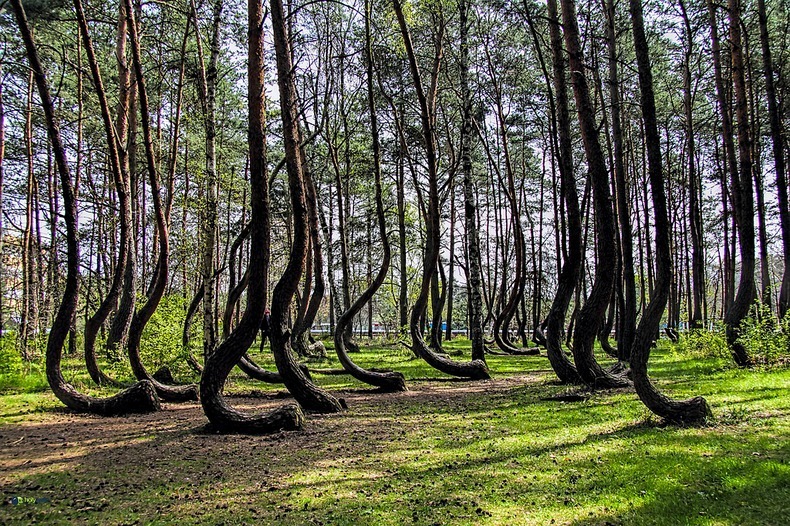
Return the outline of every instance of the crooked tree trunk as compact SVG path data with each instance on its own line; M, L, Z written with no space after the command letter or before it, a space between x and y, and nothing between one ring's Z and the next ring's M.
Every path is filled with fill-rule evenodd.
M86 320L84 336L84 349L86 366L93 381L100 385L110 385L119 387L120 383L106 375L97 364L95 341L99 330L117 303L129 263L129 249L131 238L131 209L128 189L122 170L119 148L121 137L116 135L121 129L114 128L98 63L81 1L76 0L74 4L81 35L93 79L94 89L98 98L105 132L109 159L120 210L120 236L118 258L109 291L94 314ZM122 93L124 80L122 76ZM123 47L120 42L119 38L119 48ZM125 80L128 84L128 75Z
M683 67L684 87L684 111L686 122L688 168L689 214L690 233L692 249L691 260L691 273L692 277L690 325L692 329L700 329L704 326L703 306L705 299L705 263L703 229L701 206L701 182L696 168L696 146L693 116L691 61L693 50L694 36L683 0L679 2L685 27L686 48Z
M3 101L3 89L4 83L2 69L2 64L0 64L0 254L3 254L4 236L3 211L4 168L5 146L5 111ZM5 282L0 276L0 339L4 334L4 320L3 309L5 304L4 299L4 288Z
M152 277L151 292L143 306L133 316L129 334L128 352L133 373L140 380L149 380L153 385L161 399L168 401L188 401L197 399L197 389L196 385L169 386L157 381L147 371L140 359L140 344L143 330L155 311L164 293L168 278L169 254L169 245L168 232L161 198L158 172L155 158L153 140L150 128L150 116L145 78L143 73L140 44L134 10L130 0L124 0L126 6L130 39L138 90L138 94L148 174L157 226L159 250L155 270Z
M324 358L326 354L326 350L322 342L311 343L310 331L323 299L325 290L323 257L321 249L320 224L318 210L317 192L308 165L303 166L308 213L310 244L312 256L313 291L310 295L310 283L306 281L303 302L305 302L303 313L295 325L291 339L291 345L299 356L317 357ZM305 158L303 147L299 146L303 157Z
M108 352L113 353L127 344L128 333L134 311L136 298L136 266L134 246L134 237L132 233L131 185L128 147L129 143L129 113L136 110L130 103L133 87L126 54L127 44L127 19L124 1L120 0L118 12L118 25L116 33L116 59L118 70L119 93L115 123L115 132L117 136L119 162L123 191L126 200L119 199L122 222L126 222L129 233L125 245L122 241L118 250L125 253L125 267L119 305L112 319L105 346ZM86 343L88 331L86 324ZM88 357L86 344L86 361ZM119 253L119 259L124 256Z
M755 263L754 203L752 177L751 138L748 115L748 101L745 80L744 57L741 34L741 9L739 0L728 0L728 8L730 19L730 35L733 83L735 95L735 107L737 119L738 152L739 162L737 170L731 170L731 190L733 209L735 215L741 259L741 268L738 289L734 300L725 317L727 339L736 363L740 366L749 366L753 363L744 345L739 342L741 322L747 317L756 297L756 287L754 275Z
M48 134L53 150L60 179L67 236L67 272L64 293L48 337L46 355L46 369L48 382L56 397L68 407L74 411L111 415L135 412L149 412L159 410L160 406L156 393L150 382L142 381L110 398L96 398L82 394L64 379L60 368L63 347L77 309L79 270L79 250L77 220L77 206L65 151L47 82L27 20L21 0L12 0L11 4L24 44L29 63L35 79L45 116Z
M565 31L565 42L570 62L571 78L591 183L597 236L597 246L595 268L595 279L590 294L578 314L573 335L573 357L578 372L584 382L593 387L622 387L628 385L628 381L610 374L603 370L593 355L593 344L611 296L616 274L615 241L615 230L608 176L600 143L590 93L584 73L585 69L576 16L576 6L573 0L562 0L562 15Z
M609 302L616 274L616 262L615 229L607 170L604 162L587 81L584 74L585 69L574 0L562 0L562 12L565 39L571 72L571 83L573 88L592 188L597 237L595 279L590 294L578 314L574 330L572 351L577 370L584 382L593 387L622 387L628 385L628 381L605 372L595 359L593 352L594 341Z
M291 49L281 0L271 0L271 10L283 126L283 134L293 221L293 239L287 265L282 276L273 290L271 322L271 339L275 362L287 388L307 411L324 413L341 411L343 403L311 382L299 367L292 352L290 342L290 332L287 328L288 312L305 266L308 244L308 213L305 193L304 160L302 156L301 141L298 119L298 102L291 56Z
M420 329L420 319L427 305L431 279L436 270L439 256L439 205L437 177L437 164L434 128L429 107L429 102L424 91L408 27L405 20L400 0L394 0L393 3L406 50L413 82L419 101L423 136L425 141L428 169L428 184L429 188L428 211L426 218L426 241L421 288L411 314L410 329L414 351L431 366L447 374L474 379L485 379L490 378L487 366L483 360L473 360L468 363L461 363L439 356L428 348L423 339ZM435 58L431 98L433 103L435 96L435 88L441 57L440 51Z
M622 275L618 277L622 293L622 309L617 331L618 349L618 359L628 361L636 326L636 289L633 252L633 238L624 160L624 152L622 126L617 49L616 43L615 0L606 0L607 22L607 40L609 52L609 80L610 102L612 109L612 120L613 151L617 214L620 231L620 264Z
M251 227L250 223L247 223L231 244L228 260L229 280L228 295L223 315L222 334L222 340L226 339L230 333L233 317L238 305L239 300L249 281L249 269L247 269L237 282L236 267L236 261L237 255L243 243L248 237L250 233Z
M781 285L779 293L778 312L780 318L784 318L790 308L790 207L788 203L788 183L782 124L777 99L774 77L774 69L772 61L767 22L767 16L765 0L758 0L758 13L765 85L775 170L780 223L782 236L784 267Z
M550 107L556 132L554 149L560 174L560 201L558 205L561 219L565 219L561 251L564 256L560 269L556 292L546 319L541 325L534 328L533 340L546 347L549 360L560 381L567 384L579 384L583 383L572 361L568 359L562 346L564 326L568 308L578 281L582 260L581 216L572 159L573 154L571 137L565 62L556 0L547 0L547 8L555 97L548 87ZM525 11L537 50L539 41L529 9L526 5ZM541 64L547 84L551 82L547 68L541 58Z
M266 298L265 280L251 279L247 288L247 307L238 325L207 359L200 383L200 398L203 409L212 426L223 432L270 433L285 429L300 429L305 417L298 405L288 404L265 415L251 415L243 413L229 406L222 393L227 376L253 343L263 320ZM249 119L248 138L250 157L251 212L250 255L248 266L253 276L267 275L270 255L270 214L268 181L265 175L266 162L263 57L263 10L260 0L248 0L248 105Z
M372 138L374 179L376 212L382 249L382 264L373 281L348 310L339 317L334 338L336 353L344 369L358 380L379 387L383 392L403 391L407 390L403 374L395 371L370 371L356 365L346 352L344 334L345 328L368 302L372 301L373 296L386 279L391 259L391 246L387 236L381 182L381 157L377 115L375 105L373 82L373 64L371 26L371 11L370 0L365 0L365 54L367 70L368 110L369 108Z
M661 162L660 139L658 135L652 77L647 41L644 30L641 0L629 0L639 78L641 101L648 153L648 167L655 217L655 231L657 269L655 288L637 329L631 355L631 367L636 391L643 403L656 414L671 421L684 423L700 421L710 415L710 410L704 398L698 397L683 401L674 401L659 392L651 382L646 371L652 340L657 330L667 302L672 274L672 266L670 242L670 227Z

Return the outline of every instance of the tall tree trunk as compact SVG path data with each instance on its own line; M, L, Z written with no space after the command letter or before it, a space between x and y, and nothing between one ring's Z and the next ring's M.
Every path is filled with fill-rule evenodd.
M366 76L372 140L376 212L382 251L382 263L375 278L368 287L352 305L349 310L343 313L338 320L337 329L334 335L335 349L343 368L358 380L378 387L384 392L406 391L405 379L402 373L393 371L373 371L364 369L353 362L345 350L345 327L362 308L366 303L370 302L386 278L391 260L391 248L386 229L381 179L381 152L373 83L373 63L371 25L371 0L365 0L365 50Z
M620 360L628 361L636 326L636 287L633 254L633 239L624 157L618 63L615 0L608 0L606 4L607 20L607 39L609 55L609 87L611 110L615 188L618 221L620 228L619 241L621 274L619 278L622 291L622 309L617 331L618 349L618 356Z
M641 0L629 0L632 21L643 116L648 154L648 166L656 226L655 236L657 268L655 290L638 326L631 355L631 367L636 391L640 398L650 410L662 417L675 422L693 422L703 420L710 415L710 410L704 398L698 397L683 401L672 401L657 390L648 377L647 368L652 340L657 330L668 299L672 272L671 250L669 237L670 227L661 161L660 139L657 131L655 102L648 46L644 28Z
M560 173L560 194L564 200L567 213L567 251L557 283L557 287L546 322L546 350L551 366L562 383L579 384L583 381L574 364L568 359L562 346L562 333L565 327L565 317L578 282L582 263L582 231L581 216L573 166L573 145L571 141L570 113L568 109L568 87L565 77L565 57L562 47L562 39L557 9L557 0L548 0L549 33L551 41L552 61L554 73L554 87L557 103L557 130L559 135L558 162Z
M469 301L469 328L472 347L472 359L485 361L485 346L482 316L483 305L481 288L480 243L477 215L478 205L474 181L472 157L472 136L473 122L471 92L469 85L469 46L468 42L469 20L469 6L467 0L460 0L461 48L461 91L463 120L461 131L461 162L463 174L465 224L467 240L467 264L469 271L468 289Z
M134 412L148 412L160 409L160 405L154 389L150 382L142 381L110 398L96 398L82 394L64 380L61 370L62 350L77 309L79 277L79 251L76 201L66 156L48 85L27 20L21 0L12 0L11 5L23 39L30 67L34 75L45 116L48 134L53 150L60 179L67 236L67 271L65 287L62 299L48 336L46 358L46 369L48 382L56 397L68 407L75 411L111 415Z
M580 310L575 324L572 350L577 370L584 382L593 387L619 387L629 384L625 379L616 377L604 371L593 356L593 344L610 299L616 271L616 258L612 257L616 250L614 217L609 189L608 173L601 148L587 81L584 74L585 69L580 41L574 0L561 0L566 48L568 52L572 86L574 92L592 189L597 234L595 278L592 289L584 305Z
M684 2L680 0L680 5L685 27L686 48L683 67L684 83L684 106L686 123L688 165L689 219L690 235L692 248L691 253L691 269L692 279L690 325L692 329L698 329L703 327L703 306L705 299L705 261L702 218L701 209L701 182L696 169L696 152L695 131L693 119L692 81L691 74L691 59L693 52L694 36Z
M738 235L741 260L741 272L736 296L725 317L727 339L737 364L741 366L750 366L752 361L745 347L737 340L740 336L740 324L748 315L756 296L755 275L755 244L751 146L751 131L749 127L747 94L746 90L743 48L741 36L741 9L739 0L727 0L730 19L730 36L733 80L735 95L735 108L737 119L737 127L739 164L737 170L731 169L731 191Z
M4 177L5 139L5 109L3 101L3 88L4 84L2 70L2 64L0 61L0 257L4 252L4 242L3 203ZM5 277L0 269L0 339L4 334L4 324L5 320L4 313L5 301L4 303L5 291Z
M190 2L191 13L196 30L196 41L198 53L198 92L202 110L205 133L205 165L206 177L204 191L205 198L201 224L201 272L204 290L203 299L203 349L204 358L212 353L217 343L217 318L215 310L215 245L217 241L217 223L218 187L216 140L216 113L217 65L219 54L219 36L223 0L216 0L213 5L209 62L205 64L196 7L194 1Z
M247 288L247 307L239 323L233 331L206 360L200 383L200 398L203 409L212 426L223 432L262 433L276 432L282 429L299 429L303 425L304 415L297 404L288 404L264 415L249 415L230 407L222 394L225 382L231 370L252 345L263 321L266 298L266 279L251 279ZM263 24L264 18L261 0L248 0L248 106L249 118L248 139L250 156L251 214L250 255L248 267L254 276L267 275L270 255L270 211L268 181L265 175L266 152L265 141L265 91L263 70L264 54Z
M449 262L448 260L449 269L447 285L447 303L446 332L445 339L448 341L452 340L453 311L454 293L454 272L455 242L456 196L455 188L451 186L450 191L451 208L450 217Z
M304 269L308 246L308 212L305 193L304 163L298 119L299 112L294 70L291 58L291 49L281 0L271 0L272 23L276 56L286 162L293 220L293 240L286 269L274 289L272 299L271 332L272 349L278 370L287 388L307 411L318 412L336 412L341 410L343 403L311 382L298 366L291 350L290 333L287 327L289 309Z
M780 223L782 239L784 266L782 280L779 294L778 311L780 318L784 318L790 308L790 207L788 203L788 175L787 171L781 120L777 100L767 21L767 16L765 0L758 0L758 14L765 81L765 86L775 170Z
M33 108L34 72L32 71L28 74L27 89L27 98L25 116L25 146L27 161L26 203L25 220L22 243L23 301L19 335L21 339L22 355L25 360L31 358L29 348L30 342L37 332L38 317L37 284L35 277L35 250L33 238L34 204L34 194L36 187L34 165L32 114Z
M426 221L426 239L423 263L422 282L418 297L413 307L410 322L410 331L414 351L433 367L447 374L475 379L485 379L490 377L486 364L481 360L473 360L468 363L459 363L436 354L425 345L420 328L420 318L427 306L432 276L436 273L440 249L439 244L439 206L436 143L431 109L435 100L439 69L441 61L441 49L437 50L434 60L431 89L429 93L430 103L423 86L409 30L403 12L400 0L394 0L393 4L406 51L413 83L417 96L420 108L422 131L425 144L428 169L428 197Z
M399 244L398 252L399 262L399 296L398 300L399 328L399 333L404 337L408 332L408 300L409 282L408 277L406 239L406 225L405 216L406 212L405 189L405 146L400 140L397 161L397 198L396 196L397 206L398 236Z
M128 25L140 107L140 118L142 127L148 176L155 216L159 249L151 284L151 291L146 301L133 317L129 333L128 352L133 372L138 379L151 381L160 397L168 401L185 401L197 399L197 389L196 385L176 386L167 386L155 380L144 367L140 358L140 344L143 330L157 308L167 286L169 267L169 236L160 191L160 184L150 124L150 116L148 96L142 65L140 46L135 15L131 0L125 0L128 19Z
M130 70L126 56L127 40L127 17L124 0L120 0L116 36L116 58L118 74L119 89L115 123L115 130L121 177L121 186L125 195L123 200L120 196L121 190L116 190L119 194L120 221L127 223L128 234L125 242L121 239L119 249L122 253L120 257L125 258L124 265L125 271L120 296L120 302L113 318L105 345L108 353L114 354L117 348L122 348L127 344L128 332L134 312L136 299L136 260L134 236L132 232L132 199L130 155L129 147L134 147L134 142L130 141L129 126L131 113L136 114L136 108L132 103L132 90L137 89L132 86ZM88 357L86 345L86 361Z
M108 292L93 315L86 320L84 338L84 349L87 369L92 379L99 385L112 385L119 386L119 383L108 376L100 368L96 359L95 342L98 332L117 303L129 262L129 250L131 235L131 212L128 189L121 166L119 129L114 128L107 98L82 5L81 0L75 0L74 5L80 30L93 79L94 89L98 98L105 131L108 154L120 211L120 232L117 256L118 260L115 265L112 282Z

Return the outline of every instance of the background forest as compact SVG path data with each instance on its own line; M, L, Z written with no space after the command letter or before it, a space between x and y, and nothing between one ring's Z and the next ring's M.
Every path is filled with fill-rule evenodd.
M271 524L785 524L790 493L790 215L788 211L790 24L787 0L561 1L375 0L326 1L194 0L0 0L0 522Z
M0 328L5 372L41 357L72 277L80 292L70 316L67 355L84 352L91 377L102 385L116 382L100 368L126 368L128 349L135 377L150 378L143 361L187 373L215 352L237 324L249 348L259 309L272 305L272 347L288 344L276 368L294 357L324 357L325 345L313 337L343 332L334 342L355 351L357 337L409 338L412 351L446 373L485 378L483 333L501 353L536 353L531 342L545 347L561 381L614 387L628 380L597 365L592 342L643 377L651 340L694 328L691 345L728 350L740 366L786 359L790 234L787 198L788 15L786 2L599 2L562 2L561 19L555 2L286 3L282 29L267 5L258 15L258 34L247 6L221 0L210 3L29 2L24 5L33 40L24 43L10 3L2 4L0 67L0 287ZM472 339L473 362L461 365L442 353L442 340L460 334ZM41 57L64 156L53 147L53 128L30 51ZM60 220L74 210L75 231ZM240 355L254 375L267 373ZM61 162L70 168L65 189Z

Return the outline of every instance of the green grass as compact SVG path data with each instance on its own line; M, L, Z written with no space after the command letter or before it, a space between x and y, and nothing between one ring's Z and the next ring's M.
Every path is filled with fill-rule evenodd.
M686 428L660 425L630 391L598 392L584 402L560 403L542 399L568 389L555 383L545 357L489 357L495 380L527 374L522 381L498 381L482 389L469 382L449 382L401 347L365 347L353 358L362 364L394 368L406 373L410 394L362 397L349 391L363 386L346 376L314 375L317 382L350 398L350 410L340 415L309 415L304 431L264 437L226 436L203 433L204 418L196 407L145 417L103 419L62 413L50 392L21 388L0 396L0 468L4 496L47 497L51 503L0 506L0 522L19 523L40 522L104 524L419 524L697 524L701 525L788 524L790 489L790 369L739 370L723 359L689 359L663 348L654 352L650 371L660 388L675 398L705 395L715 416L709 426ZM283 387L254 383L234 372L228 393L281 392ZM77 360L68 360L66 369L75 383L87 383ZM65 446L56 438L70 429ZM31 444L37 437L48 437L44 445ZM315 367L338 367L335 360ZM466 341L456 346L468 356Z

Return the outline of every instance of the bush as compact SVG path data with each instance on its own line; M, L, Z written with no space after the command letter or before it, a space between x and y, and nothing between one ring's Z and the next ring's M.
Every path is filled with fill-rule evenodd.
M181 341L186 309L184 297L176 295L167 295L162 298L156 311L147 324L142 336L140 350L142 360L148 370L152 374L162 366L168 366L176 377L183 374L188 374L191 370L186 363Z
M698 329L690 331L675 346L675 351L682 355L694 358L726 358L730 357L730 352L727 344L726 337L723 327L716 327L712 330Z
M765 365L778 365L790 363L790 312L781 321L768 306L758 303L750 316L743 320L740 327L740 336L738 340L745 348L755 363Z
M12 334L8 334L0 338L0 392L34 392L47 388L47 381L44 372L43 358L29 362L24 361L16 345L16 337Z
M14 336L7 335L0 338L0 376L17 375L22 373L24 365L21 355L16 348Z

